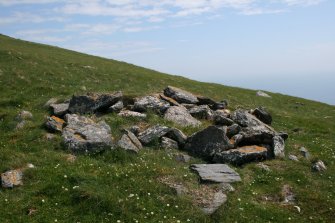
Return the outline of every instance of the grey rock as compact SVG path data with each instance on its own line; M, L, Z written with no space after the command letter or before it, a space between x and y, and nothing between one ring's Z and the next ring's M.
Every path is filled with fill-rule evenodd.
M180 106L180 104L175 100L171 98L166 96L163 94L159 94L159 97L163 100L167 102L172 106Z
M294 155L290 154L288 157L289 160L295 161L299 161L298 157Z
M126 133L129 138L132 142L137 148L142 149L143 147L141 143L138 139L134 133L128 130L125 130Z
M215 154L232 148L232 146L229 141L228 137L226 135L226 128L222 128L215 126L210 126L205 129L195 133L187 139L184 149L190 153L208 160L211 160L212 158Z
M171 139L166 137L162 137L161 140L161 147L167 150L174 149L178 149L178 143L175 141Z
M232 138L231 136L230 143L231 144L232 144L235 149L243 140L243 135L241 134L238 134L234 135Z
M130 130L136 137L138 135L140 131L140 127L136 125L132 126L129 128L129 132Z
M46 140L51 141L55 139L56 137L56 135L55 134L47 133L46 133L44 137Z
M274 156L275 158L279 157L281 158L285 157L285 143L283 138L278 135L277 135L273 137L273 150Z
M146 118L147 116L148 115L137 112L126 110L124 110L119 113L118 114L119 116L123 117L127 117L142 118Z
M141 148L142 150L142 146L141 144L133 133L129 132L125 133L118 142L118 146L123 149L127 151L129 151L133 152L138 153ZM132 136L129 136L130 135Z
M49 108L51 104L57 104L58 100L57 98L52 98L48 100L44 105L45 108Z
M65 121L62 119L55 116L52 116L47 118L46 124L45 124L48 129L53 132L62 132L64 124L65 124Z
M18 123L17 124L15 128L16 130L20 130L24 128L27 122L24 120L23 120Z
M17 122L18 121L29 120L33 118L33 116L31 112L25 110L21 111L16 117Z
M232 120L238 124L242 127L250 127L262 125L264 124L254 116L249 113L245 110L237 109L231 116Z
M109 106L108 112L120 112L124 107L123 101L121 100L115 103L115 104L110 107Z
M200 119L212 120L214 116L214 114L213 112L208 105L201 105L199 106L195 106L189 109L188 112L194 117Z
M260 120L266 124L271 125L272 121L272 117L269 112L268 113L264 107L260 107L253 110L252 114L255 116Z
M165 89L164 90L164 94L169 97L173 98L175 100L179 103L182 103L195 104L199 102L196 96L195 96L191 93L181 89L175 87L169 86Z
M227 165L225 164L192 164L190 168L195 171L199 174L201 180L204 181L218 183L228 183L237 182L241 181L239 174Z
M234 121L227 117L220 112L221 113L216 112L214 116L214 123L217 125L221 125L230 126L234 124Z
M68 149L75 153L94 153L99 152L113 145L112 141L111 130L109 126L103 121L97 123L90 119L86 117L73 114L66 114L65 119L67 126L63 130L62 135L64 143Z
M6 172L1 174L1 179L2 187L5 188L13 188L14 186L18 186L23 185L22 178L23 180L23 173L22 171L18 169L19 170L10 170Z
M176 154L174 157L176 161L186 163L190 162L191 158L192 157L186 154Z
M223 101L215 103L215 104L213 108L214 110L225 109L228 107L228 101L227 100L223 100Z
M213 158L214 162L221 163L230 163L236 165L242 165L250 162L259 161L265 160L267 158L267 154L268 152L267 148L258 146L243 146L245 147L240 147L236 149L233 149L216 153Z
M311 156L309 152L305 147L301 147L299 150L303 157L307 159L309 159Z
M201 122L196 119L190 115L185 107L177 106L171 106L166 112L164 116L164 119L168 120L185 127L190 126L196 127L197 126L201 125Z
M312 167L313 170L319 172L328 170L327 169L327 168L323 161L319 160L313 164Z
M207 97L201 96L197 96L198 102L197 104L199 105L203 105L214 106L216 103L217 102Z
M227 196L221 191L219 191L215 193L213 198L208 206L202 208L202 210L205 214L210 215L212 214L227 201Z
M222 183L222 191L225 192L234 192L235 190L235 189L231 184L227 183Z
M264 97L271 98L271 96L266 93L262 91L257 91L256 94L256 96Z
M176 128L170 128L170 131L165 135L168 137L178 142L179 146L184 146L185 142L186 144L187 137L182 131Z
M237 124L234 124L230 126L227 128L227 136L230 138L235 135L239 133L241 131L241 127Z
M115 92L117 93L107 94L89 93L85 95L73 96L70 101L69 107L69 111L72 113L87 114L94 113L94 112L106 110L117 102L123 97L122 92Z
M53 114L57 116L62 116L66 114L67 112L68 114L69 104L70 103L62 103L58 104L51 104L50 106L53 110Z
M145 145L149 144L150 143L156 139L158 139L167 134L170 130L168 127L159 125L155 125L155 126L150 127L144 131L139 133L138 135L138 139Z
M143 96L145 97L136 98L135 101L133 109L134 111L143 112L147 111L149 109L163 113L170 107L170 104L167 102L163 100L158 97L154 96Z
M285 142L289 137L288 133L284 132L280 132L277 134L284 139Z
M191 104L181 103L183 104L179 104L182 106L186 108L186 109L190 109L197 106L196 104Z

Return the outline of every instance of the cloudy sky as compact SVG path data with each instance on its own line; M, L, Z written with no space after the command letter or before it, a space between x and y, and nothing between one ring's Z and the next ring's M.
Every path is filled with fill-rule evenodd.
M54 45L87 53L120 60L172 74L180 75L198 80L255 89L261 89L309 98L335 104L335 0L329 0L131 0L0 0L0 33L22 39Z

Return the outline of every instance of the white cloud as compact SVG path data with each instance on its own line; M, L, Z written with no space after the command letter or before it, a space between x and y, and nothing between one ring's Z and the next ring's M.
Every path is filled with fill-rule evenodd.
M65 17L57 16L44 16L31 13L16 12L11 15L4 17L0 17L0 25L6 25L14 23L35 23L54 22L62 22L66 21L66 18Z
M9 6L13 5L28 4L45 4L49 3L60 2L60 0L0 0L0 5Z

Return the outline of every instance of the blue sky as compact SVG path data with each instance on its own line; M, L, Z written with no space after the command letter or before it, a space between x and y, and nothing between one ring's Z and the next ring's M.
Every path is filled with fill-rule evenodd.
M298 96L335 104L335 1L330 0L159 0L5 0L0 0L0 33L27 40L54 45L87 53L120 60L172 74L180 75L198 80L256 89L261 89Z

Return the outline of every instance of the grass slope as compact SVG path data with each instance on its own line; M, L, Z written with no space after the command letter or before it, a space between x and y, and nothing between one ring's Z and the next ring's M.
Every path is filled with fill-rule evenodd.
M278 94L272 94L272 99L256 97L254 91L195 81L180 77L164 74L125 63L87 55L54 47L22 41L0 35L0 172L13 168L18 168L32 162L37 168L25 171L24 185L10 190L0 189L0 222L118 222L179 222L243 222L332 222L335 218L335 190L334 186L335 170L335 107L320 103ZM49 113L42 105L53 96L64 100L75 93L80 93L83 85L90 91L99 92L121 90L128 95L140 95L160 91L167 85L171 85L218 100L229 99L230 108L254 108L258 106L266 106L273 116L275 129L288 132L290 137L287 143L287 154L299 155L298 147L303 146L309 149L314 159L322 159L329 168L325 173L313 173L310 168L311 161L302 159L298 163L287 159L265 161L273 171L264 172L256 168L256 164L249 164L236 170L241 174L243 182L235 184L236 192L229 194L229 201L212 216L205 216L191 202L189 197L178 197L166 186L157 182L157 178L163 176L172 176L177 180L181 180L196 188L198 184L196 175L189 172L187 164L177 163L162 150L155 148L145 148L136 156L119 151L108 151L100 155L88 156L80 156L73 164L66 161L67 151L60 145L61 139L59 135L55 141L44 140L45 130L43 126L45 116ZM292 206L283 206L277 202L265 201L261 198L265 196L280 198L281 189L284 184L291 185L297 197L297 206L301 207L301 214ZM115 138L120 137L120 129L137 123L135 119L124 120L111 113L105 117L112 128ZM31 111L35 117L24 129L17 131L15 127L17 123L14 119L18 112L24 109ZM147 118L146 122L170 124L153 114ZM38 210L33 214L28 216L29 209ZM184 129L190 135L195 129ZM299 132L293 132L294 128L300 128Z

